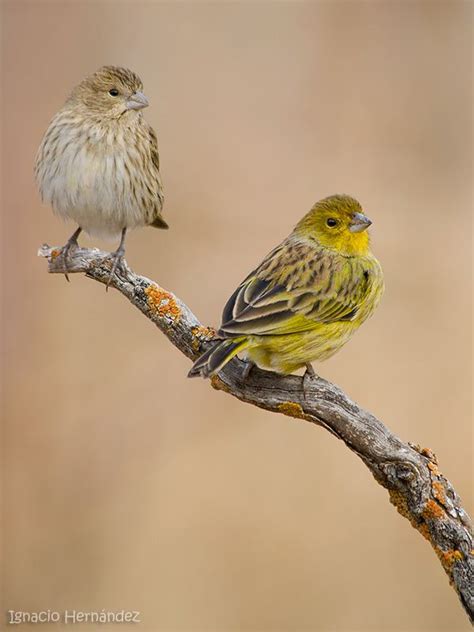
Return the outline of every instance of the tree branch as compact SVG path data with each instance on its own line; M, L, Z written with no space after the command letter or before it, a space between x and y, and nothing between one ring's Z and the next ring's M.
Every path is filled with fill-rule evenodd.
M453 487L439 470L436 457L431 450L404 442L392 433L381 421L349 399L340 388L321 378L313 380L303 392L301 376L282 376L255 368L246 380L242 380L243 362L236 358L210 381L215 389L224 391L245 402L267 410L314 423L323 427L345 443L348 448L359 456L372 473L378 483L388 490L391 501L402 515L430 542L471 621L474 622L474 599L472 592L474 581L474 561L471 523ZM163 332L168 339L186 356L194 360L205 350L215 333L212 328L204 327L182 301L147 278L134 274L124 261L109 284L119 291ZM88 277L106 285L110 272L109 254L103 251L78 248L69 254L68 273L84 273ZM43 245L37 254L48 259L48 268L50 273L63 273L63 262L60 249Z

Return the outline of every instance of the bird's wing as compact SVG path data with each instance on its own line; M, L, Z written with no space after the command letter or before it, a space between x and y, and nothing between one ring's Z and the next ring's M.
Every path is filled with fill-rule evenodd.
M310 242L293 242L287 240L267 256L260 266L243 281L228 301L224 309L220 333L225 336L238 334L275 335L309 331L319 324L353 320L370 290L370 260L344 257Z
M159 173L160 164L158 147L158 143L156 134L153 128L148 125L148 132L149 136L150 148L151 159L154 166Z
M160 165L157 136L153 128L148 125L148 134L150 146L150 155L154 173L153 174L153 178L156 188L156 202L154 208L153 216L150 225L158 228L167 229L168 225L161 216L164 198L163 193L163 189L159 169Z

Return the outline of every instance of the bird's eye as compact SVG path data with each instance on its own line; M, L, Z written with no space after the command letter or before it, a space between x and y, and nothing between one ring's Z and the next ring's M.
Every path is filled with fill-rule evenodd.
M326 224L330 227L335 227L338 223L337 219L332 218L328 218Z
M115 88L111 88L113 89L110 89L108 93L109 93L110 96L115 97L119 95L119 91Z

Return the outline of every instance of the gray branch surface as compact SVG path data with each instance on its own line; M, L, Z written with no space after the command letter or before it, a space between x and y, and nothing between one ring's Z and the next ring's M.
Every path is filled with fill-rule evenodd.
M471 522L450 482L439 471L436 457L431 450L404 442L392 433L381 421L349 399L340 388L321 378L306 383L304 392L301 376L283 376L255 368L246 379L242 379L244 363L236 357L216 376L211 379L212 386L248 403L269 411L308 421L323 427L345 443L348 448L359 456L372 473L377 482L388 490L390 500L401 514L428 540L436 553L470 620L474 623L474 564L472 530ZM124 261L111 280L110 285L121 293L162 331L165 336L184 354L193 361L205 350L215 334L213 329L202 325L188 307L177 297L146 277L136 275ZM111 266L109 253L94 249L78 248L69 254L68 273L85 273L87 277L104 284L108 282ZM47 259L49 273L63 273L63 262L60 248L43 245L37 254Z

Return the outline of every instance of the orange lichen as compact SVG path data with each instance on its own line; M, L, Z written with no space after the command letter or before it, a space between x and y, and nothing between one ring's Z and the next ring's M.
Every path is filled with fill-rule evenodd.
M437 547L435 547L436 552L440 560L443 567L451 580L452 567L455 562L463 559L463 555L461 551L452 549L445 551Z
M457 560L462 559L462 552L454 550L444 551L434 544L429 525L430 521L443 519L446 515L441 506L433 499L428 500L424 509L421 520L416 519L409 511L405 497L401 492L394 490L389 490L390 501L397 509L400 514L409 520L413 527L417 529L432 545L441 561L446 572L450 575L452 564Z
M145 289L145 293L147 296L147 301L150 308L157 313L160 317L169 319L174 322L178 321L181 315L181 311L176 302L175 298L169 293L153 284L149 286Z
M200 347L202 342L212 340L216 335L216 330L211 327L199 326L192 329L192 333L194 337L192 343L193 348L198 351Z
M445 518L445 513L438 503L431 499L426 502L425 507L423 513L423 517L427 520L432 519L430 520Z
M216 375L212 375L210 379L211 385L215 390L221 390L228 393L232 392L230 390L224 382Z
M452 569L453 565L458 561L463 559L463 555L461 551L453 549L445 551L438 546L433 538L432 532L429 524L436 520L446 518L446 514L440 504L441 498L445 499L443 485L435 481L432 485L436 500L431 499L426 502L424 510L421 517L417 518L412 515L408 507L404 494L397 490L388 489L391 503L395 506L400 514L409 520L413 527L417 529L430 543L434 549L451 583L453 582Z
M432 463L437 464L438 460L436 454L429 448L424 448L417 444L410 444L413 449L423 456L427 457Z
M419 521L413 516L408 507L405 496L397 490L389 489L390 502L394 505L399 513L410 521L411 525L421 533L425 539L431 542L431 536L429 528L425 521Z
M427 465L430 470L434 475L439 476L440 474L438 467L436 463L437 462L430 461Z
M415 525L414 525L417 530L421 533L421 535L433 545L431 533L428 526L425 522L422 522Z
M55 259L61 254L62 250L60 249L55 249L53 251L52 249L50 256L52 261L53 260Z
M420 454L426 457L432 462L437 465L437 458L435 453L429 448L420 448L419 453L420 451Z
M443 485L438 481L434 481L432 484L433 497L434 496L436 500L444 506L446 505L446 498L445 489Z

